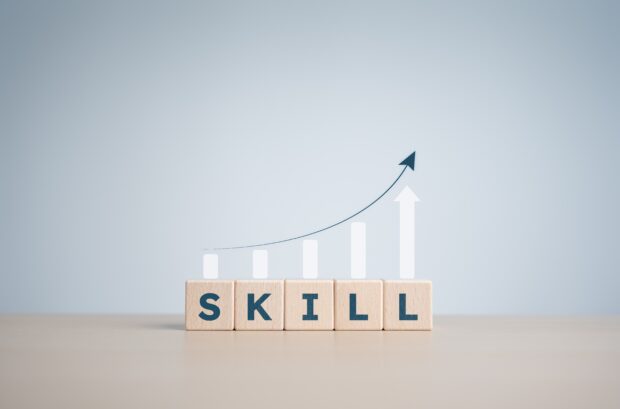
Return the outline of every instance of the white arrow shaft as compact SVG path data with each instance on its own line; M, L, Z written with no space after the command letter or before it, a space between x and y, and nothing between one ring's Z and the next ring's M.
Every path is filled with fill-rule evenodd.
M415 275L415 205L401 202L400 205L400 279L414 279Z

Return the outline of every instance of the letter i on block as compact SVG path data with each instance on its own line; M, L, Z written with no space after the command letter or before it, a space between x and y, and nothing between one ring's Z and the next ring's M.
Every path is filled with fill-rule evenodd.
M230 280L217 280L218 274L218 259L216 254L207 254L203 256L203 274L204 280L188 280L186 283L186 301L185 308L186 330L232 330L234 327L234 281Z
M383 285L384 291L384 330L432 330L432 283L429 281L405 280L386 280Z
M302 246L303 251L302 256L303 273L304 280L285 280L285 330L334 330L334 305L333 280L315 280L318 276L318 242L314 240L304 240Z
M334 282L331 280L285 280L285 330L334 330L334 294L333 290Z

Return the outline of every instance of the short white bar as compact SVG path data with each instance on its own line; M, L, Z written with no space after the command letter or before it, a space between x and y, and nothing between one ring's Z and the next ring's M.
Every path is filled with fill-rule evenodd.
M219 273L218 269L219 267L218 258L218 254L203 254L203 279L217 279Z
M258 279L264 279L268 277L268 254L267 250L253 250L253 278Z
M358 279L362 279L366 278L366 224L362 222L351 223L351 278Z
M302 274L304 279L316 279L318 276L318 240L303 240L302 249L303 254L302 255L303 265Z

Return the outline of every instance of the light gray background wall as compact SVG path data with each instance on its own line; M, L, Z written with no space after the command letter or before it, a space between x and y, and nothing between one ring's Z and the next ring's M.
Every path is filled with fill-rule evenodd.
M356 211L385 189L401 170L396 164L416 148L419 168L404 179L422 199L417 209L417 276L434 281L436 312L490 314L620 313L619 133L619 2L583 1L241 2L4 2L0 3L0 312L182 312L185 279L200 277L202 248L282 238L320 227ZM368 266L370 278L396 278L398 270L398 208L391 195L359 219L368 222ZM346 277L349 263L347 226L319 236L321 273L326 277ZM270 248L273 277L300 277L301 243ZM223 277L250 277L251 251L219 253Z

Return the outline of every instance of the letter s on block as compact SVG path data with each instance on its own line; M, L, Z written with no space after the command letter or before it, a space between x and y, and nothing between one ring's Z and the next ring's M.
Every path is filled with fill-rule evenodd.
M213 312L210 314L205 314L204 312L200 312L199 317L207 321L213 321L219 318L221 313L220 309L217 305L209 303L209 300L217 301L220 297L216 294L212 293L206 293L201 296L200 301L200 306L206 310Z

